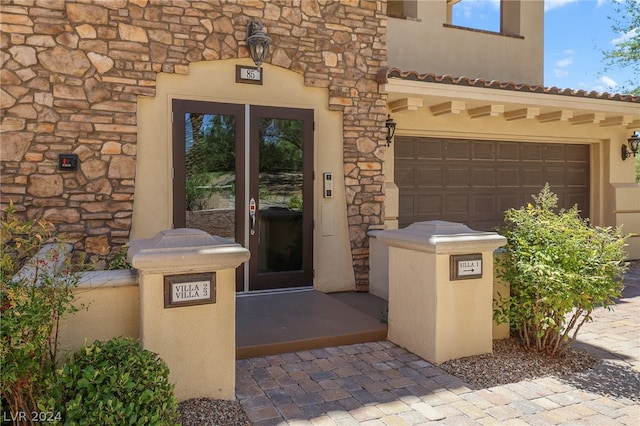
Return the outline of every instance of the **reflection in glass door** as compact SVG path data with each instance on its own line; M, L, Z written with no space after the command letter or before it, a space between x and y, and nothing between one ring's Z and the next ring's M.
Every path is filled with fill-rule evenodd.
M238 268L237 291L259 290L312 285L313 127L313 110L304 110L173 100L174 124L174 227L186 227L198 229L238 242L252 251L248 268Z
M188 112L185 116L185 167L186 227L203 230L211 234L235 240L235 205L236 201L235 158L235 116Z

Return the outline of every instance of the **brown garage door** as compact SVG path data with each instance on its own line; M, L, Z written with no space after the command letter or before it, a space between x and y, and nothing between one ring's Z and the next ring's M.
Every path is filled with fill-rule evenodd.
M502 224L504 211L509 208L517 208L532 201L531 194L537 194L547 181L559 198L559 207L568 208L577 204L583 217L589 217L589 145L532 143L497 141L463 140L396 136L395 141L395 181L399 188L399 224L401 228L418 221L433 220L445 220L463 223L476 230L491 230L496 226Z

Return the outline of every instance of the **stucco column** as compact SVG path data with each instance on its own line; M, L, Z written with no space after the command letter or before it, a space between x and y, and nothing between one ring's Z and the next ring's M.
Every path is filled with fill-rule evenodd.
M494 232L474 231L462 224L442 221L417 222L404 229L382 231L376 237L389 245L389 288L388 339L432 363L441 363L451 359L492 352L493 306L493 251L506 243L506 239Z
M140 304L140 339L143 347L158 354L170 367L170 379L175 385L175 395L180 400L199 397L222 399L234 399L235 392L235 268L250 258L249 251L238 244L194 229L173 229L160 232L154 238L134 240L130 244L128 260L139 272Z

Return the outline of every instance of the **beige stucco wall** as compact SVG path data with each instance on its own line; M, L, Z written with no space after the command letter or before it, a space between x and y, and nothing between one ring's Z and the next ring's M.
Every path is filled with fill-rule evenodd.
M253 65L249 59L191 63L188 75L158 74L156 97L140 97L138 104L138 155L132 238L149 238L161 230L172 228L172 210L171 99L184 99L204 101L314 109L316 122L314 148L315 173L314 192L314 263L315 271L314 288L324 292L353 290L354 286L354 275L352 266L346 210L342 144L342 116L340 112L329 111L327 89L305 87L302 75L277 67L263 64L264 82L263 86L235 83L235 64ZM334 177L334 198L322 198L322 176L323 172L332 172Z
M232 367L235 361L235 270L229 269L216 272L216 303L197 306L170 308L164 308L164 275L157 273L142 274L141 284L144 288L140 314L142 335L141 343L145 349L158 353L170 368L170 379L175 385L175 395L180 400L196 397L204 397L229 400L235 398L235 371Z
M633 233L627 240L627 252L630 259L640 259L640 184L634 183L616 183L611 186L613 186L613 190L615 202L615 226L621 226L625 234Z
M115 337L130 337L135 339L139 338L139 290L137 278L131 269L121 271L99 271L82 274L77 288L75 292L75 306L79 309L76 313L66 316L60 325L59 342L59 350L61 355L76 351L86 344L91 344L96 340L105 341Z
M434 254L394 247L390 247L389 268L390 275L389 298L389 340L432 362L439 363L452 359L492 352L492 336L493 332L492 309L493 274L491 274L493 253L483 253L483 264L488 270L481 279L454 281L449 280L449 254Z
M424 73L447 74L492 80L523 82L534 84L543 84L543 25L544 13L542 1L522 1L520 8L520 38L443 26L447 21L447 10L446 1L417 1L417 20L407 20L390 17L388 25L388 62L390 67L397 67L403 70L416 70Z

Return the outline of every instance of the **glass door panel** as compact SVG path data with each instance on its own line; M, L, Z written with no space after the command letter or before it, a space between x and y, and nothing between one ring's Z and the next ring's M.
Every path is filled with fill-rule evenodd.
M245 160L245 105L183 100L176 99L172 101L173 141L173 228L189 227L202 230L237 242L246 247L247 241L245 236L246 220L244 201L246 197ZM237 268L236 291L245 291L245 267Z
M249 238L252 254L258 255L249 266L250 290L311 286L313 279L312 243L313 233L313 110L251 106L250 123L250 171L249 195L256 201L256 230Z
M216 235L232 240L236 239L235 218L236 190L235 165L236 142L235 138L236 116L186 112L184 116L185 124L185 174L186 178L185 189L186 227L203 230L212 235Z
M302 271L303 212L303 120L261 118L259 122L260 131L259 148L259 166L258 187L260 224L258 273Z

